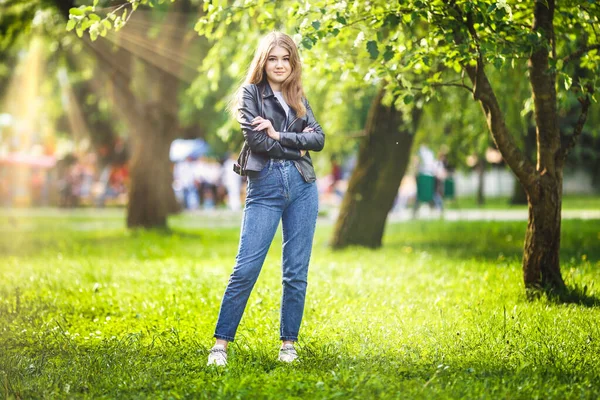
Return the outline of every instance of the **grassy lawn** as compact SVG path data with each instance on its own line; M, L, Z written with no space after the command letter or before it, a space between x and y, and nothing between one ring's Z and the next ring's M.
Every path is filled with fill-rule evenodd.
M413 221L388 226L384 248L376 251L356 248L332 253L326 246L332 227L320 223L311 264L307 304L299 348L302 361L292 366L277 363L280 286L280 239L275 240L234 342L230 347L229 364L224 370L205 366L219 305L237 249L238 227L194 220L194 215L172 218L173 234L125 231L121 213L84 213L0 216L0 397L5 398L325 398L426 398L595 399L600 397L600 307L557 303L545 299L526 301L521 284L520 259L525 222L475 222ZM588 296L600 297L600 221L564 220L561 252L563 275L571 286L586 288Z

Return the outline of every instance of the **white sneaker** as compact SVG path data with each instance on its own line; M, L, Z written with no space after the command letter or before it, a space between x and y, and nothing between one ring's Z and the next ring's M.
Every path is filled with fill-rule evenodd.
M287 344L283 345L279 352L279 361L290 363L294 361L298 358L298 355L293 345L291 344Z
M207 365L224 366L227 364L227 354L224 345L214 345L209 354L208 359Z

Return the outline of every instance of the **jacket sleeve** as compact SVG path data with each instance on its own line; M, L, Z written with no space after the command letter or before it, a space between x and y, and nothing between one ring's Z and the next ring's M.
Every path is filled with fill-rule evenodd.
M313 128L313 132L280 132L280 137L279 141L283 146L303 150L321 151L324 148L325 136L321 127L315 118L311 107L306 99L305 104L307 111L307 127Z
M252 85L245 85L242 89L238 112L238 122L240 123L243 134L252 152L267 154L272 157L276 158L294 160L301 158L300 150L284 146L279 142L269 137L265 131L254 131L251 121L260 114L259 109L259 102L263 100L256 97L258 90Z

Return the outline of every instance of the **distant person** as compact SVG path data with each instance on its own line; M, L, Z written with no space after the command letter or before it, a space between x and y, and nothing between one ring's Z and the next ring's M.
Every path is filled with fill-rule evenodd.
M107 199L112 199L120 204L125 204L126 202L127 189L129 185L129 170L125 161L120 161L117 163L108 165L101 174L100 181L103 187L100 195L96 202L98 207L105 207Z
M435 187L433 195L433 203L435 208L441 211L443 211L444 206L443 202L444 190L444 184L448 174L444 163L439 157L435 161Z
M218 188L221 171L221 165L214 159L206 157L201 157L196 164L196 176L201 202L203 209L213 209L217 206L218 200Z
M343 197L343 192L339 189L338 184L342 179L342 169L335 156L332 156L330 160L331 162L331 179L330 184L328 189L329 193L334 194L338 197L340 201Z
M439 152L438 159L441 165L441 174L440 172L441 186L440 192L444 200L455 200L454 166L449 160L447 149L445 149Z
M280 221L283 228L283 292L281 308L279 361L292 362L298 358L294 344L298 338L304 307L309 263L318 210L318 193L315 173L307 150L320 151L324 145L324 135L304 95L301 80L301 62L296 45L288 35L272 31L262 39L251 64L243 86L239 89L233 109L241 126L244 137L249 147L247 161L240 171L248 176L248 186L239 247L235 264L222 300L215 334L216 342L208 357L208 364L221 366L227 363L227 346L234 338L252 289L257 279Z
M440 171L440 163L435 157L434 153L426 144L422 144L417 151L418 160L416 182L416 189L415 201L413 205L413 217L416 217L420 204L424 202L428 203L440 211L443 210L443 201L441 196L439 195L437 182Z
M185 160L177 163L174 168L174 178L176 181L177 185L181 190L184 209L194 209L198 208L199 200L195 178L195 165L192 157L188 156Z

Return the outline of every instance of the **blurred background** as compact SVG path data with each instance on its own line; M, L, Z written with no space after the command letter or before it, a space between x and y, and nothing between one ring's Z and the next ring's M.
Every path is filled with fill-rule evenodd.
M242 209L245 181L231 171L243 139L238 126L226 111L227 103L240 83L259 37L272 26L294 33L292 21L282 26L251 15L228 28L224 25L216 41L205 39L193 27L204 14L202 2L189 0L139 7L120 31L109 30L95 40L66 29L70 9L82 3L64 0L5 0L0 2L0 206L8 208L35 207L90 208L95 207L128 207L128 225L160 226L163 216L180 211ZM417 216L421 205L433 212L449 208L526 204L525 195L492 142L481 111L468 92L449 89L427 102L399 106L410 126L396 143L402 149L397 156L403 169L398 183L390 183L396 195L390 212ZM328 136L325 151L314 155L323 213L336 212L342 203L363 139L367 136L369 112L380 102L381 81L370 75L364 55L345 48L346 58L327 47L308 49L300 47L304 61L304 86L316 116ZM568 159L564 179L564 197L583 197L594 203L600 191L600 116L598 104L593 104L580 140ZM509 127L528 157L535 159L535 140L530 89L524 65L489 72L495 79ZM561 97L561 129L570 132L581 108L574 98ZM106 15L127 3L105 2L98 3L96 12Z

